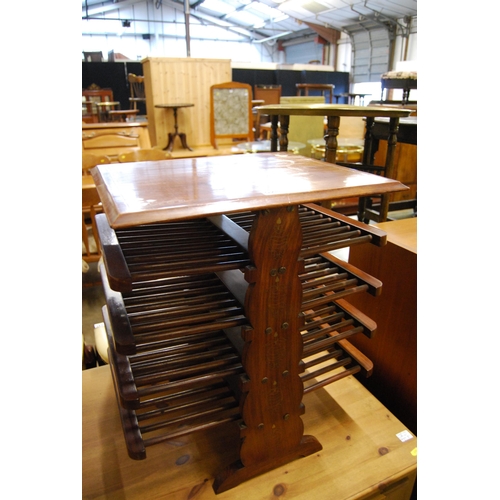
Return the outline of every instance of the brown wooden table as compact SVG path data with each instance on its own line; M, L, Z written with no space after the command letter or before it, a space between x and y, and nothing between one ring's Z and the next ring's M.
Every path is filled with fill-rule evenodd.
M312 116L327 116L327 123L325 161L336 164L336 158L338 142L337 138L342 117L362 117L366 119L366 129L363 160L363 165L373 165L373 143L371 131L375 118L380 117L389 117L389 128L387 137L388 146L384 171L384 175L389 178L394 178L394 155L400 118L407 117L413 111L405 109L380 107L376 106L370 107L330 104L278 104L274 105L267 105L258 107L259 111L271 116L271 151L278 151L278 138L279 140L279 151L287 151L289 122L291 115ZM379 213L370 213L371 218L379 222L387 221L389 202L388 196L382 195ZM361 221L367 218L365 214L358 214ZM278 122L280 126L278 135Z
M203 430L213 429L222 422L236 420L235 460L217 474L213 487L218 494L301 457L317 455L323 447L315 436L305 434L302 419L305 410L303 396L362 370L371 371L371 363L358 351L351 350L347 338L356 334L371 335L375 326L359 311L344 310L342 298L351 293L376 293L381 283L359 270L345 268L345 275L337 271L343 264L323 253L348 244L384 244L384 232L311 205L311 201L391 192L405 189L398 181L287 153L263 153L256 155L227 156L143 162L116 165L100 165L92 171L106 216L98 221L105 265L101 271L107 298L105 321L111 340L110 355L130 456L143 459L149 450L187 436L188 427L156 436L166 425L149 427L146 420L166 417L158 410L147 413L154 402L148 399L156 381L162 381L157 390L179 391L164 379L162 364L136 363L134 355L151 355L151 350L184 335L181 346L192 339L191 333L199 328L196 310L204 305L189 306L180 314L181 302L160 322L162 331L150 331L157 314L149 308L126 319L122 294L129 300L143 302L145 288L155 285L146 295L156 297L158 285L176 286L176 280L213 272L236 302L233 315L222 324L233 350L215 361L232 363L224 374L235 395L221 409L223 417L202 423ZM316 272L316 257L333 270L324 276L328 287L320 286ZM210 364L202 363L203 377L215 377ZM171 310L172 303L161 294L162 306L153 308ZM391 445L376 445L380 455L396 446L394 439ZM177 260L159 254L171 245ZM303 213L313 222L313 228L303 226ZM179 324L192 325L187 334L177 330ZM324 316L324 307L344 311ZM174 337L164 336L164 328L176 330ZM187 240L181 245L179 234L187 230ZM335 323L346 314L350 319L344 324ZM197 292L203 302L207 302L207 292ZM249 222L236 223L238 217L250 217ZM152 314L141 327L136 321ZM333 349L323 357L325 343ZM210 306L210 315L219 312L215 305ZM221 257L215 242L222 240ZM319 225L335 221L332 228ZM231 256L236 242L237 259ZM232 246L221 238L230 236ZM223 319L229 312L224 306Z
M328 94L328 98L330 103L334 102L333 101L333 91L335 86L332 84L322 84L304 83L300 83L295 85L297 90L296 95L299 96L303 95L308 96L310 90L321 91L322 95Z
M318 436L325 448L308 459L292 462L246 482L232 490L216 495L211 486L216 473L237 458L235 443L240 439L235 425L224 425L212 431L207 431L177 439L151 449L146 460L134 461L128 457L124 440L109 366L82 371L82 499L121 499L167 498L171 500L183 500L187 498L231 500L238 498L261 500L272 498L302 499L309 498L344 500L387 498L394 500L409 500L416 474L417 460L417 439L413 436L403 443L396 435L407 430L395 417L351 376L304 398L307 410L303 418L306 431Z
M182 147L191 151L193 149L189 147L187 143L186 134L181 132L180 134L178 131L178 127L177 110L183 108L189 107L193 107L195 105L191 103L175 103L173 104L158 104L154 106L157 108L172 109L174 118L174 127L175 131L168 134L168 143L164 150L169 150L167 151L172 152L174 145L174 141L176 137L180 137Z

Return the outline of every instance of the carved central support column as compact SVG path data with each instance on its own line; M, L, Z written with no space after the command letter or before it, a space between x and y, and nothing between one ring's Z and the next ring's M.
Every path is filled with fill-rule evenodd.
M242 394L240 403L242 416L240 460L217 478L213 489L218 493L236 485L247 479L303 456L318 452L322 447L313 436L304 436L301 415L305 412L302 402L303 384L300 378L303 345L300 332L303 326L303 319L301 315L302 288L299 276L303 271L303 261L298 259L303 239L297 205L260 211L255 220L249 237L249 253L253 265L246 270L245 278L249 284L245 301L245 313L251 326L243 332L244 346L242 361L247 377L241 383Z

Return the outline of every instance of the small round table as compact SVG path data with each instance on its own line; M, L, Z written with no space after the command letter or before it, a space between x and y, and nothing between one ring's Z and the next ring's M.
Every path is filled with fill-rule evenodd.
M191 151L194 151L188 145L186 139L186 133L179 133L178 130L177 111L179 108L192 107L195 105L191 103L178 103L176 104L159 104L154 106L157 108L172 109L174 116L174 123L175 133L168 133L168 143L164 150L172 151L173 149L175 137L180 137L182 147Z

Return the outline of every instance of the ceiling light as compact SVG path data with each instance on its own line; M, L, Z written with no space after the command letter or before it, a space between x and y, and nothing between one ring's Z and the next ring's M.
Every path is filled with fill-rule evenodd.
M285 36L292 33L292 31L286 31L286 32L265 38L257 40L252 40L252 43L261 43L273 40L280 37Z

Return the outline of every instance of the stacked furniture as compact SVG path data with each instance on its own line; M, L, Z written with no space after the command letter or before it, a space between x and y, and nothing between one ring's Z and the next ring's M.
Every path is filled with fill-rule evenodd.
M235 444L239 458L217 474L212 488L217 494L295 459L316 453L323 447L314 436L303 434L304 395L358 372L371 373L372 363L347 340L354 335L372 336L377 325L344 299L358 293L380 294L382 284L377 279L328 253L333 250L360 244L385 245L385 233L311 203L316 200L360 196L406 189L397 181L290 154L264 154L130 163L114 169L101 165L92 171L105 213L96 218L105 262L101 268L106 298L103 314L110 347L109 358L129 457L136 459L146 459L146 448L235 421L240 438Z

